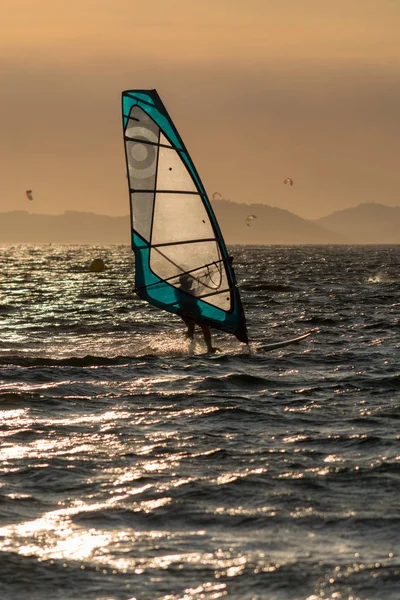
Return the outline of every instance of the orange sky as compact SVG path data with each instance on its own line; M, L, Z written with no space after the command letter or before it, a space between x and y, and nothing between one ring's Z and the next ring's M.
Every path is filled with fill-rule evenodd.
M157 88L190 151L210 196L216 190L236 202L260 202L286 209L311 219L365 201L399 206L397 180L400 131L400 2L393 0L156 0L149 2L125 0L2 0L0 7L0 80L2 109L0 113L0 211L26 209L37 212L62 212L66 210L88 210L113 215L128 214L128 209L120 109L120 91L129 88ZM27 201L23 192L30 187L34 192L35 202ZM295 179L292 189L282 184L286 175Z

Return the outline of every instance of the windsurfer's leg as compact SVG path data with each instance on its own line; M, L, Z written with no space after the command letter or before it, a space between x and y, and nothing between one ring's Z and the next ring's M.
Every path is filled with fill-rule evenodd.
M187 317L182 317L182 318L185 323L187 327L186 337L190 338L188 339L193 339L194 336L195 322L191 319Z
M214 353L218 350L212 346L210 329L208 326L204 325L201 324L200 326L202 330L205 342L206 343L208 352L213 353Z

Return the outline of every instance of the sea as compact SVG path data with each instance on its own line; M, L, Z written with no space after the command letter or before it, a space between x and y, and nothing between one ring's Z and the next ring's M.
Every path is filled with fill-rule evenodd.
M248 348L226 333L213 332L217 353L207 355L200 330L191 344L180 318L152 307L134 294L134 258L129 246L2 245L0 251L0 599L7 600L400 600L400 246L230 246L251 338ZM308 333L312 335L300 343L270 352L262 351L263 345ZM98 257L106 264L104 272L89 272L89 264Z

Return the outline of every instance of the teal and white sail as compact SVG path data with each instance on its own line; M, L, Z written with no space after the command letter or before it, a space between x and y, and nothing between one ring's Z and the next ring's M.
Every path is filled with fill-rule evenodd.
M123 126L131 211L132 243L136 261L136 273L135 290L141 298L160 308L179 315L193 318L198 322L233 334L244 343L248 342L245 318L233 269L219 226L200 178L180 137L160 98L155 90L134 90L122 92Z

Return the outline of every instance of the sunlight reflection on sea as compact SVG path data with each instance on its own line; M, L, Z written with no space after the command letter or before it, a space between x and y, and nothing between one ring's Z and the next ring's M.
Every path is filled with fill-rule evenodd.
M191 348L179 319L152 308L132 294L132 256L129 247L7 246L0 248L0 267L8 282L0 301L0 549L1 555L0 596L6 600L56 598L62 600L196 600L200 599L337 600L399 600L399 531L397 518L399 463L397 421L399 405L397 354L400 347L398 267L398 247L232 247L251 335L250 351L224 333L213 334L221 353L207 355L200 335ZM264 354L259 347L268 342L299 335L310 329L314 334L299 345ZM88 264L99 256L107 265L103 273L88 273Z

